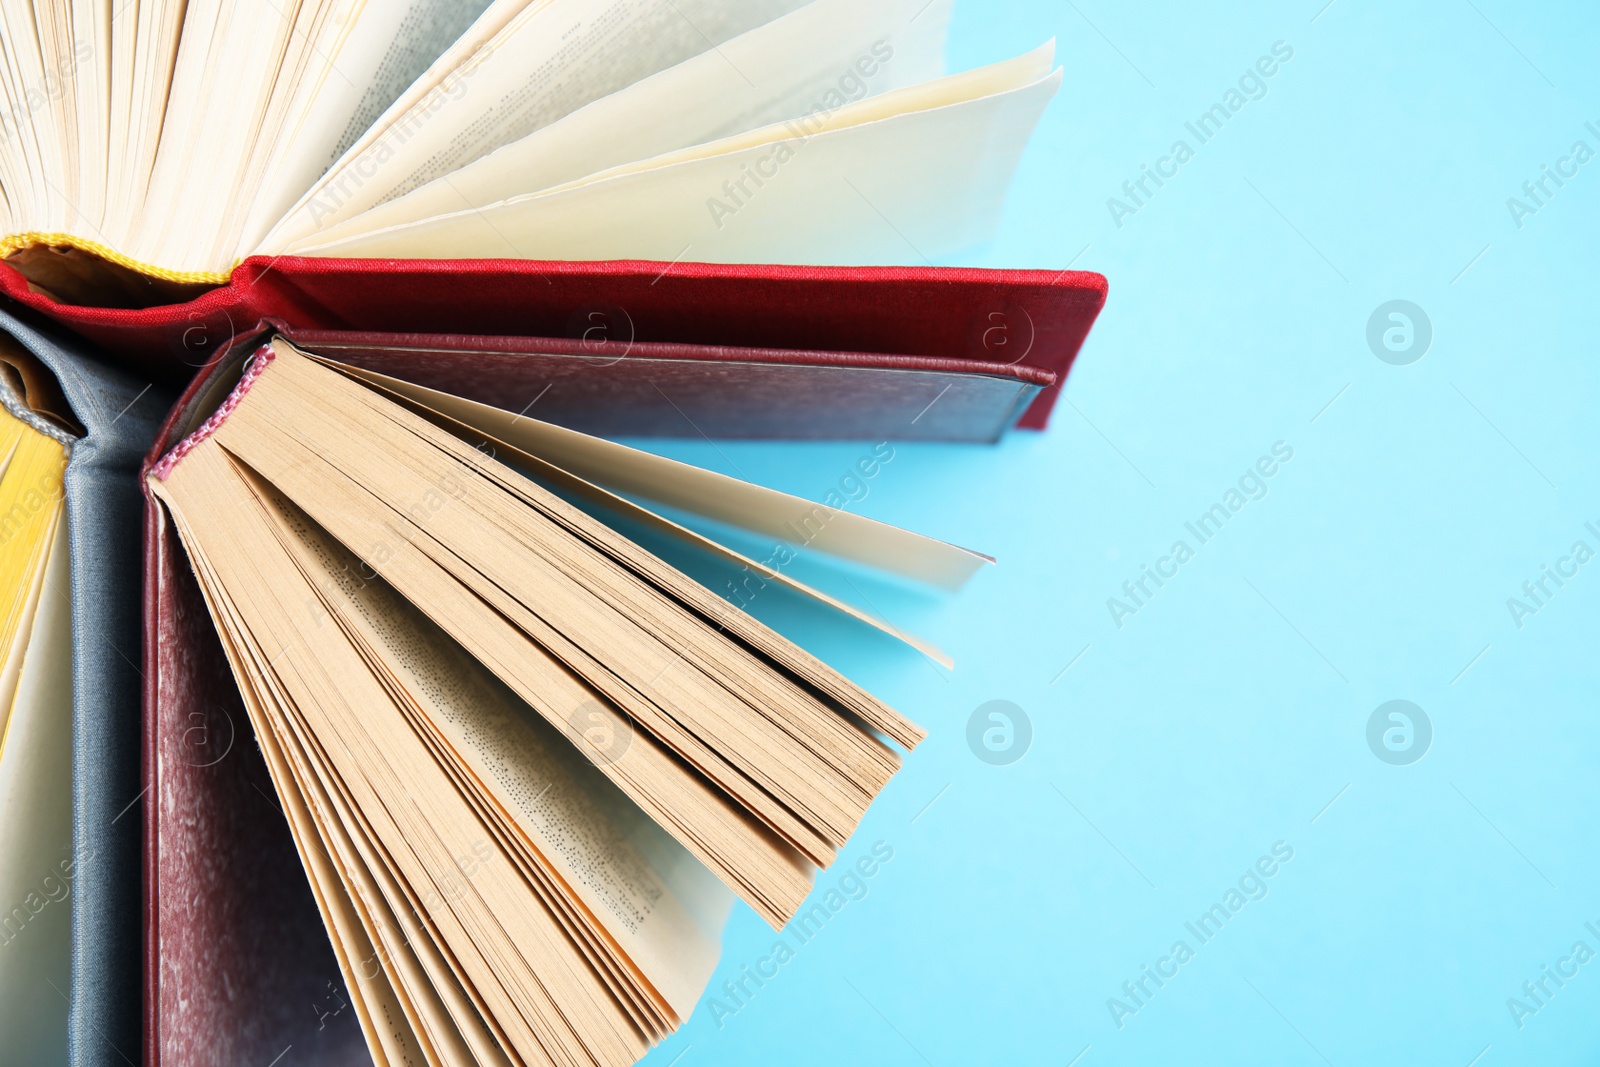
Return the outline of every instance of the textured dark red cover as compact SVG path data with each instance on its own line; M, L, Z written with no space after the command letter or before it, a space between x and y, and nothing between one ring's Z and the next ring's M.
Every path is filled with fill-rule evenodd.
M1055 384L1056 374L1040 367L995 365L975 374L969 361L913 356L589 339L397 334L299 330L273 325L301 348L490 405L526 414L597 436L650 436L760 439L996 441L1042 390Z
M370 1058L332 949L241 698L187 556L164 508L147 493L144 650L145 913L145 1066L183 1067L194 1064L370 1064ZM156 439L140 477L175 443L210 374L201 373L179 401Z
M32 290L15 270L0 264L0 292L49 316L154 376L181 384L218 349L274 319L296 328L364 332L580 338L601 329L610 340L798 350L819 353L874 353L959 361L976 373L1010 365L1049 371L1056 379L1029 406L1018 425L1042 429L1069 367L1104 302L1107 282L1099 274L1071 271L1002 271L962 268L763 266L630 261L568 262L509 260L363 260L257 257L240 263L228 284L183 304L125 310L64 305Z

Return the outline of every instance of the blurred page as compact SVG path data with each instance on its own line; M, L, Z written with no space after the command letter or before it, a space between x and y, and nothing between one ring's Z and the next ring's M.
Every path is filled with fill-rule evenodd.
M294 121L283 131L274 150L275 162L256 198L244 230L245 243L258 243L265 233L435 61L483 14L489 0L402 0L384 3L366 2L319 71L302 86Z
M1015 60L850 105L823 119L788 123L613 170L551 190L336 241L309 241L267 251L300 254L410 258L649 259L664 261L834 263L928 262L986 239L998 219L1006 187L1029 135L1060 82L1048 47Z
M395 107L311 191L265 241L270 247L314 235L318 230L456 170L500 146L522 138L589 103L702 52L798 7L799 0L546 0L530 5L463 61L452 51L423 78L438 83L422 96Z
M828 113L869 96L935 79L941 75L951 0L817 0L803 8L591 104L448 175L319 232L320 243L542 191L616 167L813 113Z

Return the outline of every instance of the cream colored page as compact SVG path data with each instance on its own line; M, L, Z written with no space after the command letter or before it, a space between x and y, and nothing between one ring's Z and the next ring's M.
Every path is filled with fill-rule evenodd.
M189 3L157 156L141 214L145 221L135 238L136 258L187 269L222 270L231 265L239 234L271 159L278 134L291 119L307 83L327 61L363 0L325 0L285 6L250 0Z
M48 0L34 0L34 19L40 57L41 79L29 103L33 111L32 119L38 127L47 161L54 173L49 189L53 217L62 227L92 232L92 221L78 212L79 176L78 145L75 120L77 86L74 79L61 77L63 66L70 63L72 28L72 5Z
M421 1067L425 1054L386 971L372 966L380 957L367 928L374 920L349 892L313 822L306 799L291 777L269 728L266 732L257 729L257 741L267 759L278 797L309 879L343 975L345 996L349 996L378 1067Z
M119 186L128 172L126 160L131 130L132 98L135 88L134 64L136 43L138 39L138 3L112 1L110 5L109 34L107 136L106 149L107 187L107 219L102 222L102 229L109 229L107 224L121 206Z
M797 0L550 0L527 9L448 77L448 89L399 117L363 151L346 157L264 242L267 248L280 247L454 171L506 143L520 139L588 103L697 54L797 6Z
M795 121L776 123L731 135L720 140L621 165L598 175L592 175L551 191L573 187L608 178L649 171L787 141L803 141L884 120L976 101L1027 87L1048 75L1055 61L1053 40L1028 53L1011 59L831 108L819 109Z
M243 252L255 246L286 212L401 95L483 12L489 0L365 0L326 56L314 79L309 79L291 121L280 134L273 163L252 206L240 241Z
M421 1067L416 1056L418 1041L384 968L358 973L359 962L378 958L367 932L370 916L363 905L350 894L327 847L327 834L332 832L321 817L315 817L307 797L288 766L264 707L274 705L274 721L281 721L280 694L263 686L259 671L253 669L260 660L260 650L230 602L203 552L195 547L190 558L233 671L270 776L336 956L345 989L358 1018L376 1067ZM174 516L186 544L194 544L191 531L180 516Z
M52 193L51 188L60 189L59 157L54 148L56 131L48 113L37 106L38 90L45 72L31 5L25 3L8 2L0 5L0 51L5 59L0 69L6 79L7 115L13 136L6 146L24 180L14 187L24 196L22 203L30 229L59 229L63 221L57 210L60 198Z
M16 43L12 38L12 15L6 4L0 4L0 197L7 220L6 233L13 233L26 229L33 222L30 210L32 177L27 162L23 140L26 128L23 113L19 107L16 86L17 64Z
M432 121L443 108L466 91L465 83L475 70L475 57L491 45L508 26L550 0L492 0L482 14L357 137L311 187L302 194L284 216L271 223L268 235L260 241L261 248L283 243L277 234L305 220L309 211L319 220L328 203L343 194L332 183L341 178L346 183L367 181L365 171L374 169L379 158L387 158L391 144L408 139L419 124Z
M59 63L66 68L75 90L75 114L71 117L75 125L78 190L76 206L91 231L99 232L103 225L108 187L107 161L110 80L110 19L113 5L127 0L71 0L72 32Z
M731 905L731 893L631 802L560 734L359 561L320 530L295 517L291 520L323 569L315 584L395 669L403 688L421 703L433 723L501 805L505 807L627 955L683 1018L687 1018L717 962L721 922ZM645 855L672 857L670 872L658 872ZM663 873L678 879L670 886Z
M116 104L112 129L117 132L119 122L125 121L121 156L113 159L108 198L105 244L131 254L158 148L160 133L170 95L173 69L186 7L184 0L140 0L136 3L120 2L114 12L113 47L121 55L126 47L127 84L126 120L119 119L124 107ZM124 45L130 24L134 41ZM119 80L113 87L115 93L125 85Z
M592 483L620 493L630 494L790 542L804 541L808 547L946 588L957 588L984 564L993 562L989 557L843 510L833 508L613 442L356 367L340 368L355 378L372 382L531 454Z
M514 196L544 190L612 168L811 113L831 113L867 96L936 78L942 73L950 0L816 0L802 8L586 106L443 177L322 230L317 240L326 241L474 207L483 207Z
M251 219L276 205L272 218L281 213L322 171L312 170L281 200L277 191L309 166L307 160L320 154L306 126L326 117L337 101L329 100L320 113L315 110L325 90L357 91L357 46L367 40L358 30L395 6L382 0L317 0L296 20L263 112L260 128L248 146L247 165L240 169L227 219L227 233L233 235L232 252L239 233L246 232Z
M28 161L27 143L31 138L31 128L27 123L19 89L16 50L18 43L11 39L13 15L0 3L0 192L3 196L5 214L10 218L5 232L15 233L36 225L35 178Z
M330 82L357 87L340 68L340 58L362 14L392 5L366 0L316 0L284 11L293 17L278 53L270 59L277 65L265 81L263 91L237 116L244 129L243 153L237 161L229 160L217 167L217 179L227 181L232 195L219 229L205 240L202 261L215 268L230 266L249 217L261 204L263 187L280 168L316 151L299 134L319 89ZM301 191L321 170L309 174L290 194L290 200Z
M212 251L238 195L237 177L249 156L294 30L294 10L252 0L192 0L186 7L177 62L152 174L140 215L143 221L133 240L133 258L183 269L226 269Z
M953 661L942 649L919 637L893 627L889 623L793 578L782 571L748 557L619 495L581 478L517 447L515 456L501 457L507 461L539 468L531 473L549 478L587 500L678 541L685 542L727 563L750 570L803 596L849 616L899 640L925 654L947 668L954 667ZM497 437L494 444L510 449L515 447ZM468 432L472 428L459 424Z
M214 41L224 35L218 23L229 0L187 0L181 5L165 5L171 21L161 24L154 19L158 4L151 4L152 21L144 23L141 3L142 45L164 43L170 47L170 62L146 49L141 53L152 65L145 68L151 95L135 102L146 120L140 145L135 147L146 159L148 170L140 167L136 176L138 200L126 203L118 221L125 227L113 247L139 260L157 262L163 233L172 222L151 200L159 173L190 169L193 152L180 143L198 123L194 110L201 100L225 113L234 108L232 97L239 90L211 92L214 63L210 55ZM196 200L209 199L220 204L221 194L213 188L208 199L197 190ZM148 77L158 71L167 77ZM174 163L172 155L183 156Z
M0 747L0 1034L4 1034L4 1056L21 1063L66 1062L67 1002L50 984L65 992L69 982L71 886L76 871L71 845L71 669L70 570L65 523L58 522L43 572L44 586L31 627L24 630L27 649Z
M326 641L313 656L280 656L296 630L290 620L312 596L312 590L280 556L255 554L250 545L265 545L276 536L255 517L230 518L229 512L259 510L230 471L220 449L203 447L190 454L163 486L183 497L189 513L218 544L236 543L223 555L207 551L206 560L230 591L231 604L273 657L262 662L318 736L301 736L333 765L341 789L347 787L370 832L412 887L434 886L438 875L454 868L454 853L439 831L450 826L469 834L482 825L469 803L454 790L423 787L438 783L430 754L405 722L376 710L393 707L388 693L346 641ZM537 1046L534 1031L548 1032L557 1011L567 1016L600 1004L594 997L597 984L572 946L562 941L546 909L524 892L525 884L500 864L487 864L480 874L477 890L454 902L436 901L427 907L438 935L484 995L492 1012L525 1058ZM538 985L528 964L533 958L547 961L555 979L549 986ZM187 499L189 492L205 492L205 499Z
M858 264L924 262L952 254L988 238L997 222L1011 175L1039 116L1060 85L1056 74L996 94L811 135L795 128L772 131L776 139L711 154L619 169L562 188L339 241L298 245L284 251L314 255L466 258L633 259L676 261Z

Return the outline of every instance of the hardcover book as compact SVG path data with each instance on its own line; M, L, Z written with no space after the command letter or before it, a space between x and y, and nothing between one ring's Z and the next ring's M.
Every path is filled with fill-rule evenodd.
M140 1052L141 912L140 611L141 540L136 472L171 395L104 364L85 343L39 323L0 311L0 406L6 465L0 476L0 565L3 569L5 675L0 676L0 713L5 715L0 752L0 964L0 1026L8 1056L22 1062L122 1063Z
M343 994L375 1063L631 1063L688 1018L717 961L721 926L735 897L781 929L924 731L904 717L619 530L635 530L761 575L857 625L874 626L941 659L938 649L670 519L645 500L769 534L808 527L811 547L950 589L990 560L967 550L302 350L278 337L237 367L220 369L184 420L194 427L147 469L147 487L188 556L337 961Z

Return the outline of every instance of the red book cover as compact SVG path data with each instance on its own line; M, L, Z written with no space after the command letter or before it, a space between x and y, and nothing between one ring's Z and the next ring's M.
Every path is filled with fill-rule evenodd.
M11 266L0 266L0 291L77 332L144 372L180 386L215 353L271 323L298 330L410 336L413 348L427 335L437 347L465 338L543 339L597 346L603 361L648 345L659 359L696 360L715 349L725 366L706 402L746 405L780 359L792 367L837 367L879 356L879 363L954 373L1006 378L1037 387L1016 425L1043 429L1065 377L1106 297L1106 279L1091 272L917 267L829 267L612 261L608 262L356 260L281 257L245 259L225 286L202 290L130 275L120 308L63 303ZM559 393L541 414L561 422ZM180 303L145 303L188 295ZM32 277L53 277L34 266Z

